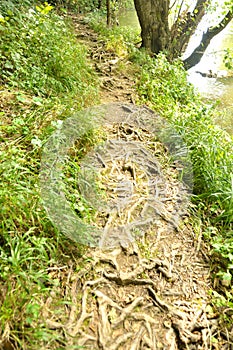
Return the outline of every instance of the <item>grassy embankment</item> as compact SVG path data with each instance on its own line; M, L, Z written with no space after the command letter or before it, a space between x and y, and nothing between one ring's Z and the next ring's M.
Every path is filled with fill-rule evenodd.
M0 102L0 157L1 177L0 194L1 202L0 265L0 336L22 349L38 349L53 341L54 335L45 325L41 317L41 308L57 281L52 278L50 273L68 262L73 254L74 259L82 253L82 249L57 232L47 217L40 200L38 180L41 154L44 143L55 129L58 121L70 116L79 110L98 102L98 80L95 73L87 59L85 47L78 44L72 29L64 20L53 12L49 6L33 7L23 7L7 1L0 4L0 83L1 87ZM58 304L64 302L61 296ZM11 345L4 343L6 347Z
M53 341L53 333L46 328L41 317L41 307L57 281L50 276L49 271L72 258L78 257L82 248L71 242L53 228L40 202L38 183L41 152L44 144L56 127L56 123L83 108L95 104L98 99L98 80L86 58L85 48L77 44L72 29L46 6L33 10L17 8L6 1L1 4L0 33L1 117L1 149L0 153L1 175L0 195L1 199L1 230L0 265L1 312L0 319L2 332L8 333L11 340L21 348L34 349ZM221 130L213 125L212 120L214 109L205 105L186 82L185 73L178 62L173 65L169 64L162 55L155 60L136 50L132 44L133 34L127 35L125 30L106 31L102 29L101 34L112 48L117 47L119 56L123 51L124 59L131 59L138 82L137 87L140 98L139 103L146 103L171 121L183 137L191 152L195 177L195 194L194 199L197 234L203 235L212 245L213 249L220 255L221 265L220 274L225 280L229 279L233 261L232 216L232 140ZM232 295L229 290L227 296L218 301L232 306ZM118 69L124 69L122 64Z

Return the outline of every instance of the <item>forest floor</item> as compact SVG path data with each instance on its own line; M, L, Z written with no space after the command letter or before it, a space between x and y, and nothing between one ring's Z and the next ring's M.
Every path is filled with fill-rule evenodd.
M76 261L68 267L52 272L54 278L60 279L63 290L56 288L50 299L46 301L43 315L50 330L65 333L67 350L73 348L113 350L164 349L168 350L183 349L230 349L229 340L231 336L221 326L218 316L211 305L210 291L213 287L210 275L210 261L207 250L204 246L201 235L194 231L188 212L182 212L179 223L174 219L173 212L179 212L180 201L182 190L176 176L177 168L166 163L166 150L158 140L153 140L148 130L140 130L129 122L122 122L121 117L125 113L149 113L147 109L140 109L126 103L134 103L137 98L135 86L136 82L132 73L130 63L123 61L107 49L104 41L78 17L73 18L78 40L88 48L89 56L101 80L100 95L102 104L118 102L111 110L113 123L105 130L109 136L109 142L100 158L104 169L100 169L102 185L105 189L108 200L114 205L107 211L96 214L97 225L103 228L104 232L121 236L117 247L90 248L85 253L81 260L86 262ZM140 157L133 162L128 155L132 153L132 147L136 142L140 149L149 149L154 159L148 161L155 167L149 176L144 163L144 170L139 164ZM70 307L64 306L63 317L54 308L57 293L63 293L65 299L71 299ZM148 205L148 197L153 193L148 190L148 178L154 177L156 173L156 183L152 190L157 193L152 204ZM121 233L135 221L139 224L133 228L140 233L134 241L128 232ZM119 182L128 184L124 194L124 206L120 206L120 195ZM115 152L110 147L115 141ZM126 68L122 71L119 67L119 63ZM77 265L83 266L77 272ZM131 195L126 196L131 187ZM94 160L96 154L91 154Z

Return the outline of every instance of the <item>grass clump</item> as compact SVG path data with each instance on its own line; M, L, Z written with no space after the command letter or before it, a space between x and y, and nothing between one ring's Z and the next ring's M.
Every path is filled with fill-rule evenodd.
M66 93L79 93L82 95L89 93L94 93L93 88L94 79L93 72L86 62L86 51L83 46L77 45L75 36L71 29L63 19L52 11L52 6L46 4L27 9L25 13L16 9L15 12L10 11L8 16L3 17L1 25L0 50L1 54L1 59L0 70L2 83L7 83L9 86L27 91L36 95L48 97Z

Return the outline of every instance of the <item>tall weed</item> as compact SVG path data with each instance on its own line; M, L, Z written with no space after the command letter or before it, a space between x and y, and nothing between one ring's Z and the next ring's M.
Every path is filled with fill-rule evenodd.
M69 241L55 229L48 219L40 199L38 176L40 169L40 158L43 145L54 130L56 122L68 116L75 111L98 101L98 81L94 71L86 58L86 48L77 43L73 30L61 17L52 12L51 6L45 4L37 7L27 6L26 1L0 2L0 83L1 87L0 102L1 107L0 116L0 264L0 342L3 348L20 349L59 348L63 336L47 328L44 313L46 302L53 292L53 305L58 313L57 305L65 302L59 291L60 286L59 269L68 267L70 258L77 259L83 248Z
M34 8L29 8L27 13L19 11L14 13L10 11L9 15L4 17L1 24L0 49L0 71L2 83L6 83L10 86L28 91L34 94L47 97L72 92L84 95L88 92L91 94L95 93L91 87L95 80L93 72L86 61L86 51L84 47L77 44L74 34L63 18L53 13L51 5L41 5Z

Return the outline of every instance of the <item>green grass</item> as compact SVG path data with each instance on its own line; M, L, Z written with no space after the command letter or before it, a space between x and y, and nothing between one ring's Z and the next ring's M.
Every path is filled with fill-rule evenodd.
M217 111L212 107L202 102L200 96L196 95L192 86L186 80L186 73L182 68L180 62L176 62L172 65L166 61L165 57L161 55L155 60L146 56L146 63L145 60L145 54L136 55L136 60L142 67L138 81L138 91L141 99L140 102L144 102L157 111L163 116L166 117L181 135L191 154L194 173L194 194L204 202L214 207L208 207L210 218L216 223L221 221L221 225L228 227L232 224L233 214L233 194L232 181L233 159L233 144L232 139L229 135L216 125L214 125L213 120Z
M0 46L1 58L0 68L2 83L6 83L11 87L24 90L39 96L51 97L66 93L73 94L89 95L93 92L94 78L92 69L86 63L86 51L84 47L80 45L76 45L76 38L70 26L60 17L51 11L51 6L47 5L42 5L39 7L27 9L27 12L17 11L10 11L8 16L3 17L1 28Z
M62 298L62 278L59 274L60 268L68 269L71 263L83 256L85 248L70 241L55 228L49 220L40 200L39 177L41 157L43 146L60 121L72 115L77 111L98 102L98 80L87 58L85 47L77 43L73 30L62 17L58 16L45 5L35 11L16 5L3 2L0 6L4 17L0 24L0 67L1 85L0 102L1 106L0 117L0 207L0 302L1 306L0 321L0 336L4 348L13 346L17 349L30 349L47 348L51 349L66 348L62 332L49 329L46 325L46 307L51 315L53 311L62 319L65 307L70 304L69 296ZM45 304L53 295L51 308Z

